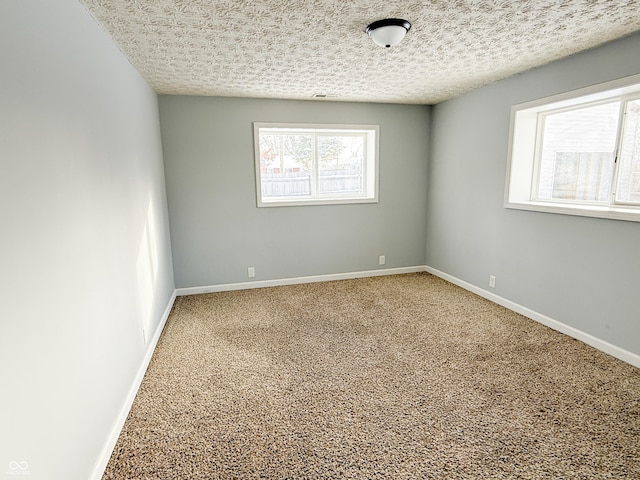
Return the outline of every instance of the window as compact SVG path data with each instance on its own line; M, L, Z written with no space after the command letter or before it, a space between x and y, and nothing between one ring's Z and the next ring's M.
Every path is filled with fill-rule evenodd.
M256 179L258 207L293 205L305 205L377 202L377 152L378 126L346 125L315 125L254 123Z
M511 119L510 152L505 199L505 207L540 211L640 221L640 83L640 75L603 85L513 107Z

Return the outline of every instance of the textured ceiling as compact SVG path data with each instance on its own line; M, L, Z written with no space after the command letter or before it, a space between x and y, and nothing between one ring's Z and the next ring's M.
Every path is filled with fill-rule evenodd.
M326 94L331 100L433 104L491 82L640 30L640 0L433 0L429 1L367 0L80 0L95 19L99 22L157 93L246 97L309 99L315 94ZM390 17L405 18L413 24L400 46L386 49L376 46L363 30L373 21Z

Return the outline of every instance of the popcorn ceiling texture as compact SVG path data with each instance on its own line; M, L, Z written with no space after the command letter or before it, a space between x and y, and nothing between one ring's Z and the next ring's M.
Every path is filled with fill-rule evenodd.
M104 479L519 479L640 479L640 370L429 274L403 275L178 297L104 475Z
M430 1L382 0L241 0L79 0L111 36L146 80L160 94L175 94L300 99L308 99L318 92L334 100L429 104L436 103L491 82L624 36L640 30L640 0L434 0ZM406 18L413 26L400 45L388 50L376 46L363 31L372 21L390 17Z

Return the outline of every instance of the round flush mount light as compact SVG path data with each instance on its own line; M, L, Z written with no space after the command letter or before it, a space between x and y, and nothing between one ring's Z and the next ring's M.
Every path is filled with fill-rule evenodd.
M385 48L389 48L398 44L402 41L404 37L411 27L411 25L408 21L403 19L392 18L375 21L366 27L365 31L377 45Z

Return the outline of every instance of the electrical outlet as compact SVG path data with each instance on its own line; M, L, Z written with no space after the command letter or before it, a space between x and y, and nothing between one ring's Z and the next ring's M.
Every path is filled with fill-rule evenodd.
M385 265L386 262L385 255L380 255L379 258L379 265Z
M255 277L255 267L248 267L248 277L251 278Z
M490 275L489 278L489 285L491 288L495 288L496 286L496 278L494 275Z

